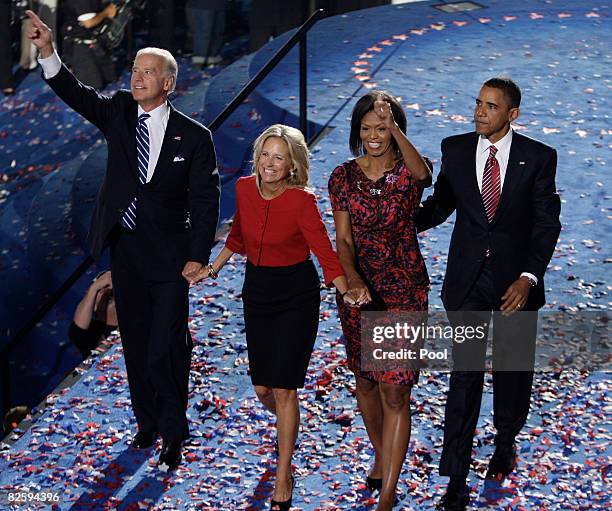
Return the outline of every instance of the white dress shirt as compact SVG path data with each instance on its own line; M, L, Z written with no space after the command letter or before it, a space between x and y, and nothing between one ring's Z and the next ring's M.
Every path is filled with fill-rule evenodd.
M166 102L149 112L151 117L145 121L147 125L149 133L149 158L147 174L147 183L151 180L159 157L170 113L169 104ZM42 67L45 79L51 79L60 72L62 63L56 50L52 55L46 58L37 58ZM138 105L138 116L146 112Z
M508 165L509 157L513 134L512 128L510 128L507 134L494 144L493 144L484 136L480 136L478 142L476 150L476 171L479 190L482 194L482 184L485 166L490 154L489 147L493 145L498 149L495 157L498 162L500 169L500 191L503 191L503 186ZM538 281L536 276L527 272L523 272L520 276L525 276L534 280L537 285Z

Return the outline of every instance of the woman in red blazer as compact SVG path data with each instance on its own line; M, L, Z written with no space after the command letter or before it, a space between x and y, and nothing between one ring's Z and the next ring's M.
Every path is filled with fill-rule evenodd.
M348 303L355 303L346 295L347 282L317 207L315 195L306 189L309 178L309 162L308 149L302 134L298 129L278 124L267 128L254 142L253 175L239 179L236 185L236 211L231 231L224 247L213 263L208 267L206 276L214 278L235 252L247 256L245 279L242 293L251 379L258 397L266 409L275 414L277 419L278 455L277 476L270 510L288 510L292 504L293 479L291 472L291 459L298 432L300 417L296 389L302 388L318 329L320 298L320 279L310 256L312 250L322 266L326 285L333 284Z

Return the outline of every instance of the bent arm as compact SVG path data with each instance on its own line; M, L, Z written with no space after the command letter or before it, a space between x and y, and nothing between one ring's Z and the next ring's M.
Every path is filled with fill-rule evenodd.
M98 291L91 286L88 290L86 294L76 308L73 318L73 322L80 328L84 330L88 329L91 323L93 317L94 307Z
M399 147L404 162L407 168L410 169L412 175L422 187L429 187L432 182L432 172L426 160L415 147L405 134L401 131L398 125L394 123L391 128L391 133Z
M112 288L112 285L110 272L105 272L92 283L88 289L85 295L76 308L73 318L73 322L80 328L84 330L88 329L91 323L96 305L98 293L104 289L108 289Z

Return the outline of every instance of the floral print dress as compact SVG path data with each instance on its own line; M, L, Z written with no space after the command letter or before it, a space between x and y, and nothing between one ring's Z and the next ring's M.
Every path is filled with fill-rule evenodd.
M333 211L347 211L350 216L353 240L355 247L357 268L373 299L372 303L362 307L348 307L337 294L337 303L346 346L349 367L356 375L375 381L392 384L413 385L418 381L418 369L408 366L390 370L363 371L361 353L361 310L409 312L418 311L427 311L429 283L426 267L418 245L415 218L421 199L423 188L414 178L401 159L376 182L369 179L355 160L348 160L333 171L329 181L329 192Z

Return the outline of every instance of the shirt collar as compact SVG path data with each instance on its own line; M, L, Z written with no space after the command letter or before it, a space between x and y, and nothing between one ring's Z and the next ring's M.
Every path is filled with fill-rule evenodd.
M143 113L148 113L153 124L161 123L166 115L168 115L169 111L169 106L167 101L166 101L154 109L148 112L145 112L139 104L138 107L138 117L143 114Z
M491 144L488 139L484 136L479 136L478 147L478 152L481 153L488 151L490 146L493 145L497 148L498 152L504 152L510 145L512 141L513 131L511 126L506 135L501 139L494 144Z

